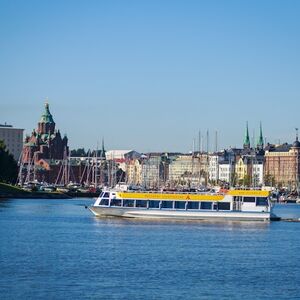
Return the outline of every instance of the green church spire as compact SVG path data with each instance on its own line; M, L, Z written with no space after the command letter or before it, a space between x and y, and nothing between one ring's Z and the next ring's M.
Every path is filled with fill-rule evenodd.
M244 148L250 148L250 141L249 134L248 125L248 121L246 124L246 130L244 140L244 145L243 143Z
M52 115L49 110L49 105L47 101L45 104L45 110L42 116L41 115L40 123L54 123L54 121Z
M262 125L260 121L260 132L257 144L257 148L258 148L262 149L264 146L264 141L262 131Z

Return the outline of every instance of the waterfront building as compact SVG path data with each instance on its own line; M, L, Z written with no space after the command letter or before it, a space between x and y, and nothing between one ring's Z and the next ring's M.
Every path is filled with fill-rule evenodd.
M265 166L264 168L265 184L276 184L277 186L281 186L293 188L299 188L300 168L300 143L298 139L298 133L297 131L295 143L291 144L272 145L268 144L266 148L265 155Z
M107 185L108 181L108 165L106 159L106 152L104 146L104 141L102 141L102 150L88 151L87 156L73 157L69 157L70 175L70 181L75 182L82 184L86 186L92 186L94 187Z
M236 178L237 183L242 184L243 181L247 175L249 175L250 172L249 171L250 165L248 157L239 157L235 166L235 170Z
M6 149L9 153L13 155L14 159L18 162L22 151L23 143L23 133L24 129L15 128L11 125L7 125L6 122L4 125L0 124L0 140L3 140L5 145L6 145Z
M224 160L220 162L219 163L219 178L218 178L220 182L231 184L233 179L235 166L234 168L234 163L229 160Z
M63 161L67 159L69 154L68 139L66 135L62 138L60 131L55 128L56 124L51 113L50 112L48 103L45 104L45 109L38 123L38 128L33 130L31 136L26 136L21 159L22 166L26 165L26 181L34 180L43 181L50 183L55 183L56 180ZM23 175L19 181L23 182ZM22 175L22 169L20 173Z
M252 149L248 154L240 156L237 161L235 165L235 178L236 184L249 186L256 187L263 184L263 180L264 156L262 152L255 150L257 149Z
M143 162L141 166L142 173L141 175L143 184L142 185L147 188L151 189L155 189L160 187L163 175L162 174L162 163L161 159L162 153L148 153L143 156L144 157Z
M142 186L143 184L143 178L142 171L143 159L141 158L135 158L127 161L126 166L126 183L130 185Z
M209 179L212 183L213 180L215 183L218 181L219 177L219 167L218 169L219 161L219 157L218 153L211 153L209 156L209 162L208 169Z
M259 186L263 185L264 181L264 158L265 154L264 147L264 142L262 130L262 125L260 122L260 131L259 136L257 142L255 156L253 162L252 172L252 176L253 186Z
M225 159L226 152L225 150L222 152L209 153L209 162L208 171L210 183L211 182L217 183L218 182L220 178L219 173L219 164L223 162Z
M69 155L68 140L67 136L62 137L60 131L55 128L56 124L50 111L48 102L45 105L45 110L40 119L38 123L38 128L33 130L31 136L26 136L24 145L23 150L23 162L29 162L34 159L35 163L41 159L53 160L61 160Z
M196 156L195 154L181 154L171 160L169 167L169 181L171 186L176 186L178 185L190 187L195 187L201 185L201 175L202 175L201 171L200 156Z
M264 144L262 132L262 126L260 122L260 132L259 137L257 143L255 147L251 147L249 135L248 123L247 121L246 127L243 145L243 149L234 149L235 157L235 170L231 177L232 178L231 183L235 184L255 187L263 185L264 152ZM232 161L233 156L230 160Z
M132 159L139 158L140 158L141 154L134 150L110 150L106 152L106 157L107 161L113 161L118 164L121 169L125 172L126 170L126 162Z
M199 178L201 186L203 184L207 185L209 178L209 154L205 152L196 152L195 154L196 156L199 160L199 169L200 167L199 174L200 172Z
M106 159L109 160L113 160L124 161L127 159L138 158L142 155L141 154L134 150L110 150L106 152Z
M263 185L264 179L264 174L263 170L264 166L264 159L262 158L254 161L252 168L252 182L254 187L261 186Z

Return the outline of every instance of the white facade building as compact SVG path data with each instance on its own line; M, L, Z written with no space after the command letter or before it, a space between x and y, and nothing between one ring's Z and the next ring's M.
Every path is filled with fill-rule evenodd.
M121 168L125 173L126 171L126 162L128 161L136 158L140 158L141 154L133 150L108 150L110 151L106 151L106 160L111 161L118 163L119 168Z
M235 168L233 164L231 164L228 162L222 162L220 163L219 164L219 180L228 183L230 183L232 180L233 173Z
M143 160L141 159L133 159L126 162L126 172L127 176L126 180L127 184L134 185L139 185L139 186L143 185L143 176L142 172Z
M1 125L0 123L0 140L3 140L6 146L6 150L8 150L10 154L12 154L15 160L18 161L20 157L22 151L23 145L23 133L24 129L13 128L13 126L9 125Z
M137 152L133 150L108 150L110 151L106 151L106 159L109 160L118 160L138 158L140 157L140 153Z
M253 183L255 186L258 185L262 185L263 183L263 163L255 163L254 165L253 163L252 173Z
M209 163L208 168L209 180L213 181L212 180L217 182L220 178L219 177L219 164L223 162L224 160L224 153L211 153L209 156Z

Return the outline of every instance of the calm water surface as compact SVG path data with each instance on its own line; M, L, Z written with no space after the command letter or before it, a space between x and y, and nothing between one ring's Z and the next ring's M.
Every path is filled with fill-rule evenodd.
M208 222L156 222L129 220L95 218L84 206L92 203L90 199L72 200L28 200L13 199L0 201L0 299L243 299L300 299L300 223L280 222L267 223L237 222L212 223ZM300 205L279 205L275 210L279 216L300 218Z

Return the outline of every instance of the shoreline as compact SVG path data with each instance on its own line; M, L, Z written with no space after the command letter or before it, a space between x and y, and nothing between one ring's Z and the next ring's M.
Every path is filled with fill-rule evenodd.
M50 193L32 192L34 193L28 192L28 194L19 193L13 194L4 194L0 193L0 201L3 199L10 199L14 198L21 199L66 199L87 198L91 198L91 199L99 196L98 193Z
M26 191L21 189L21 188L11 185L3 183L0 183L0 200L3 199L9 199L13 198L24 199L61 199L84 198L94 198L99 196L99 193L83 192L65 192L67 193L59 192L55 191L55 192L33 191Z

